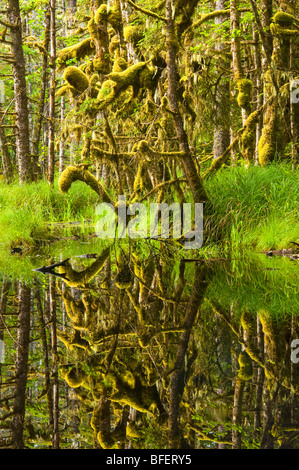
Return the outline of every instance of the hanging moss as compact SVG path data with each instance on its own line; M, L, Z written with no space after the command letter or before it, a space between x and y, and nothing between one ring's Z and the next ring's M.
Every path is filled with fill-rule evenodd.
M142 430L142 427L137 425L136 422L132 421L127 425L126 429L126 433L128 437L129 438L134 439L142 438L144 434Z
M89 38L78 43L58 51L57 56L57 62L58 70L63 70L66 66L66 62L72 59L79 61L83 59L87 56L93 55L95 51L94 46Z
M119 30L122 24L122 14L119 0L115 0L114 3L114 5L109 9L108 14L108 21L113 28L117 31Z
M143 34L142 29L140 25L131 25L129 26L125 26L123 31L125 40L130 43L134 45L135 45L143 38Z
M82 371L78 370L78 368L74 367L73 366L70 370L68 367L61 366L60 369L61 374L62 378L64 378L70 387L75 388L79 387L83 385L86 379L86 374Z
M148 66L147 65L144 69L140 74L139 80L140 84L140 88L152 90L150 89L154 89L155 85L154 81L153 80L155 72L155 69Z
M118 90L121 91L126 89L130 86L132 86L136 84L136 83L139 79L140 74L144 69L147 65L146 62L140 62L138 63L133 65L129 67L125 70L121 72L113 72L108 75L108 78L116 83L117 85Z
M63 75L64 80L71 86L73 87L81 93L85 91L89 86L89 80L85 73L81 71L78 67L72 66L68 66Z
M64 85L56 91L55 96L57 98L59 98L66 95L70 90L70 89L69 85Z
M294 16L290 14L280 11L275 14L273 18L273 22L277 24L282 27L288 27L292 26L295 20Z
M273 104L268 107L267 111L265 116L264 125L260 139L258 145L258 151L259 161L261 166L265 166L270 162L274 160L276 152L277 142L278 119L277 112L277 99Z
M245 123L244 130L241 137L242 151L243 156L246 162L250 162L253 158L255 147L255 128L260 112L255 110L247 119Z
M242 351L239 355L238 360L240 367L239 371L238 372L238 378L244 381L250 380L252 378L253 374L252 362L251 359L248 354L244 351Z
M130 267L127 265L128 266L124 266L118 273L115 280L115 285L120 289L126 289L130 287L131 287L133 279Z
M108 8L106 4L102 4L95 13L94 20L96 24L99 24L103 22L107 22L108 20Z
M243 328L251 338L254 336L256 329L256 319L249 311L245 310L242 312L241 319L241 324Z
M112 72L120 72L124 71L127 67L127 62L124 58L120 57L114 61Z
M113 103L118 97L130 87L133 87L135 96L140 88L140 75L142 71L146 66L146 62L140 62L120 72L113 72L107 75L108 80L104 82L98 96L98 111Z
M120 53L120 42L119 37L118 35L114 35L111 39L109 43L109 51L112 57L119 57Z
M97 98L98 102L98 108L104 107L104 105L108 105L114 101L117 96L116 88L116 84L114 81L110 80L105 80L107 81L104 81L100 90Z

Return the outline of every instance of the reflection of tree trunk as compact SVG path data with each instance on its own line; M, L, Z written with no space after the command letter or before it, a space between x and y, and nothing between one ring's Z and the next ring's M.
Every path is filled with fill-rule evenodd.
M242 405L244 388L245 382L237 377L235 384L234 402L233 407L233 418L232 422L233 426L232 437L232 449L241 449L241 433L235 428L241 426L242 410Z
M260 366L258 366L257 371L256 377L256 381L255 402L254 425L254 431L258 434L261 427L261 419L262 399L264 379L264 369ZM263 354L262 352L264 347L263 340L263 334L262 329L259 318L257 315L257 347L263 361Z
M55 449L59 448L59 397L58 374L58 367L57 344L56 317L55 282L54 278L50 278L50 283L49 295L50 305L51 334L52 358L53 364L52 368L53 386L53 448Z
M207 286L205 285L204 273L200 267L196 265L194 276L194 282L183 325L185 331L181 334L174 365L174 370L170 379L170 393L169 416L169 442L171 448L179 448L181 444L181 436L179 428L179 408L181 399L184 391L185 367L185 360L188 348L189 341L192 329Z
M49 424L52 429L53 425L53 403L52 390L50 384L50 376L49 359L47 339L46 332L46 325L44 317L40 295L40 292L36 284L35 290L35 294L36 304L39 322L39 328L43 351L44 368L45 378L45 383L44 388L46 392L48 405L49 417Z
M4 329L5 327L4 316L6 313L7 303L8 291L10 286L10 282L8 279L4 279L3 282L1 291L0 302L0 340L4 342ZM1 364L4 358L4 343L2 349L0 343L0 386L2 382L2 371ZM1 386L0 388L0 399L1 397Z
M270 393L268 389L264 389L264 395L263 424L264 422L263 435L261 441L261 449L274 449L274 439L272 433L271 435L271 430L274 422L273 413L273 402L270 397Z
M19 281L19 304L18 323L17 346L16 364L15 367L16 385L14 402L13 407L12 436L13 444L13 448L21 449L24 448L23 433L25 410L25 401L28 366L28 357L30 334L30 288L25 284Z

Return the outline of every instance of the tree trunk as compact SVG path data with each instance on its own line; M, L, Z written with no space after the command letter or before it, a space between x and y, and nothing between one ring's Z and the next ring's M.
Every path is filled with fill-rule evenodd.
M52 185L54 181L55 159L55 88L56 58L56 39L55 18L56 0L50 0L50 78L49 101L49 132L48 155L48 173L47 175L49 184Z
M50 37L50 13L48 10L45 15L45 37L43 43L44 50L42 56L42 65L41 80L39 101L37 119L34 129L33 133L32 146L32 150L34 170L35 176L39 177L41 175L41 171L39 161L39 147L41 136L42 126L44 118L44 112L46 91L47 87L48 65L48 53Z
M21 185L25 182L32 181L31 166L31 156L30 151L28 105L26 79L25 61L22 44L22 29L19 2L19 0L9 0L8 5L8 15L11 26L11 51L13 59L13 72L14 84L15 104L16 114L17 136L16 140L17 150L17 156L19 171L19 181Z
M178 41L175 32L175 25L173 17L172 0L166 0L166 16L167 20L166 27L166 39L167 61L168 83L168 97L170 109L173 113L173 116L176 133L180 148L185 154L182 160L182 165L193 196L194 202L203 202L207 201L207 196L203 186L201 178L197 171L190 149L187 135L184 128L183 119L179 107L177 94L178 84L178 74L176 62L177 49Z
M3 117L1 101L0 104L0 147L2 160L2 164L3 172L6 183L10 183L12 179L13 175L13 169L9 152L7 146L7 141L5 131L3 127L2 126L2 115Z
M230 143L230 126L228 117L230 108L230 100L229 79L225 77L221 69L224 68L230 68L226 61L223 57L219 57L219 72L221 75L217 87L215 95L215 118L214 141L214 145L213 149L214 155L214 159L218 158L223 154ZM216 10L225 10L225 0L216 0ZM227 19L220 16L215 19L215 25L221 25ZM219 42L215 47L216 49L220 51L224 49L224 44Z

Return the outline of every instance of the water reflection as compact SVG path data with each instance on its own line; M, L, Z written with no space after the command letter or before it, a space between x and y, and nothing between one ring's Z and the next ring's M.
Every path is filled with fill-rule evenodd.
M0 303L0 338L5 346L5 355L1 364L1 408L0 447L70 448L74 447L119 449L206 448L298 448L299 363L291 342L299 337L298 308L297 261L286 259L269 259L263 256L238 260L204 260L192 261L178 258L166 244L158 248L137 243L129 247L107 246L95 253L60 259L51 258L26 282L3 276Z

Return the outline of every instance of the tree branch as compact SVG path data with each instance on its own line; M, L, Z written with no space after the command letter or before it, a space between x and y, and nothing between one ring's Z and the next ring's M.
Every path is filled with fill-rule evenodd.
M126 0L132 7L138 11L140 11L145 14L161 21L166 22L166 18L155 13L149 10L143 8L137 5L131 0Z

